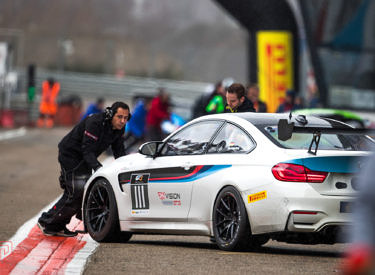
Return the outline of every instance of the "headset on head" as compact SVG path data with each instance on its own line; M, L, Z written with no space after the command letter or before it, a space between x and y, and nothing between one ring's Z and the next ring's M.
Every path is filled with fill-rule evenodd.
M106 107L104 111L105 116L105 120L108 121L108 120L112 120L112 119L115 114L115 110L110 107ZM131 118L131 114L129 109L128 108L129 112L129 113L127 121L129 121Z

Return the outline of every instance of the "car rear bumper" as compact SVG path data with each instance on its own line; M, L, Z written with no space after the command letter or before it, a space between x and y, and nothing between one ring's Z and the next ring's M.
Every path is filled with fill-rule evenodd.
M262 192L244 192L244 198L247 202L246 205L253 234L260 234L285 231L306 233L319 232L329 227L344 226L350 225L352 222L351 208L355 199L354 197L342 196L333 196L321 195L308 184L300 183L279 183L276 187L273 185L268 188L264 188Z
M289 231L302 232L312 232L321 231L325 227L333 225L346 225L351 224L351 212L353 200L346 197L328 196L319 195L319 197L309 198L303 198L299 199L295 198L291 198L288 207L288 216L285 229Z

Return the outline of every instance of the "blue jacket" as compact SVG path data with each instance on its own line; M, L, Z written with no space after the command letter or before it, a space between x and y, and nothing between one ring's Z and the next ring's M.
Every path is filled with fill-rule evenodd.
M131 133L138 138L140 138L144 136L145 130L145 126L147 110L146 111L144 103L141 99L135 106L132 115L131 119L127 122L126 127L126 132L130 132Z
M99 109L95 103L93 103L89 105L86 111L82 117L82 119L83 119L92 114L103 112L103 110Z

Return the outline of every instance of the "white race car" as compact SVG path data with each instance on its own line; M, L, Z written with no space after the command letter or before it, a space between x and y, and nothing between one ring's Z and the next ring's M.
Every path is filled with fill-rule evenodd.
M338 121L300 115L292 117L286 114L241 113L212 115L196 118L173 133L163 141L149 142L142 145L138 153L122 157L98 170L86 183L82 211L86 231L97 241L129 240L134 233L146 233L194 235L209 236L222 250L238 250L258 247L264 244L271 238L278 241L310 244L339 242L338 233L350 224L350 214L357 187L355 174L369 153L369 149L375 142L364 134L364 130L356 130Z

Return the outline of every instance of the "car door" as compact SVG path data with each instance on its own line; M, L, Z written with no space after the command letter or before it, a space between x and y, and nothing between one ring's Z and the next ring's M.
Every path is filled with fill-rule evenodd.
M249 167L249 153L256 147L256 143L249 134L240 127L234 124L226 122L221 128L210 144L208 145L207 152L204 156L205 167L209 167L209 173L195 181L193 188L191 207L189 214L189 221L205 221L209 219L214 201L218 191L223 185L237 183L247 180L245 176Z
M165 142L159 156L155 158L143 156L142 167L148 167L132 173L130 180L133 217L141 219L165 221L186 221L190 208L192 188L195 179L201 168L201 157L214 134L223 122L213 121L204 121L193 124L183 129L172 136Z

